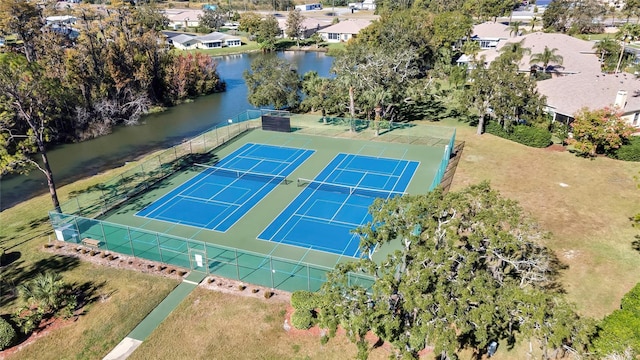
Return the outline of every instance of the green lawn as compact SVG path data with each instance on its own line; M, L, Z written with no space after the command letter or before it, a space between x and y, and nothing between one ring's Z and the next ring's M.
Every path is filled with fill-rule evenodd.
M518 201L540 224L544 229L551 231L553 235L546 245L555 251L560 260L569 267L563 273L563 283L571 301L575 302L580 313L591 317L600 318L618 308L621 297L639 281L636 270L640 268L640 253L631 247L638 230L632 227L629 217L640 211L640 193L633 178L640 169L638 163L626 162L601 157L591 160L578 157L570 153L531 148L488 134L477 136L473 127L459 126L457 135L459 140L465 140L464 152L455 175L452 186L453 190L487 179L505 196Z
M575 37L583 40L592 41L596 41L603 40L607 38L615 39L615 33L603 33L601 34L580 34L572 35Z
M0 285L0 314L11 314L20 304L13 296L15 287L39 273L48 270L60 272L67 282L91 289L90 294L93 300L84 308L84 312L75 322L71 322L40 339L7 359L65 359L69 358L88 359L102 358L146 316L177 284L176 280L124 270L99 266L83 262L71 257L51 254L42 250L44 245L53 237L51 226L48 222L47 211L52 207L49 195L43 195L26 201L0 213L0 245L7 253L1 270ZM61 200L65 200L70 191L84 188L105 180L131 166L129 165L61 188L59 193Z

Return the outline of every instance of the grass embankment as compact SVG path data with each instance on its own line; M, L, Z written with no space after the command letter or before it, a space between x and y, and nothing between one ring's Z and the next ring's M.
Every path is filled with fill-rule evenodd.
M7 253L0 274L0 314L11 314L19 305L18 300L13 296L15 287L39 273L48 270L62 273L65 281L87 289L84 293L90 295L92 299L84 309L84 313L75 321L57 329L12 355L7 359L53 359L72 358L93 359L102 358L123 338L177 285L177 281L130 271L103 267L80 261L74 258L43 252L43 245L53 236L46 212L52 207L49 195L43 195L24 202L0 213L0 243ZM123 171L134 164L62 187L59 192L61 200L66 199L70 191L82 189L102 181Z

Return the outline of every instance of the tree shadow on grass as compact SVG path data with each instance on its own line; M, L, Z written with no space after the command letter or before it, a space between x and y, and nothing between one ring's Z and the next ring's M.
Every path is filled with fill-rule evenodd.
M88 305L96 302L102 300L106 299L112 295L117 291L115 290L107 294L102 293L101 290L105 287L107 282L105 281L98 283L92 281L88 281L83 283L75 283L71 284L71 288L76 296L77 302L77 310L85 308ZM85 313L84 311L78 315L82 315Z
M57 273L61 273L75 268L80 265L80 260L76 257L61 255L53 255L35 262L27 266L23 260L15 260L1 269L0 284L0 307L12 304L16 300L18 295L16 290L17 286L33 278L38 274L50 271Z
M562 294L566 294L566 290L561 283L559 279L562 271L567 269L570 267L561 261L553 252L549 251L547 255L549 258L548 282L543 286L546 290Z
M640 252L640 235L636 235L635 238L635 239L632 243L632 248L637 251Z
M157 198L149 198L145 196L151 191L166 188L172 186L171 179L181 175L184 170L192 168L198 171L203 171L205 167L199 167L195 164L201 164L209 166L215 166L219 160L218 156L210 153L195 153L188 154L171 163L166 175L160 177L153 175L150 180L140 184L135 191L130 191L131 195L126 201L114 206L104 213L105 215L112 214L126 214L132 211L136 212L141 210L152 204Z

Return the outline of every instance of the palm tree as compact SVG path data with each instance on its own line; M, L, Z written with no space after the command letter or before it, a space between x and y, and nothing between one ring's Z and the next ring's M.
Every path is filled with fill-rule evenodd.
M531 54L531 50L523 45L524 43L524 39L518 42L511 42L507 43L499 50L503 55L507 56L510 61L515 64L519 63L525 55Z
M597 42L593 47L600 59L601 64L603 71L608 71L613 70L614 65L617 60L615 56L620 52L621 48L620 44L612 38L608 37L604 39Z
M21 297L25 302L42 310L46 313L57 310L61 305L64 298L60 296L65 286L64 282L60 274L52 272L39 273L36 277L25 284L21 285L18 290Z
M546 74L548 66L551 62L562 66L563 58L561 55L556 54L557 48L550 49L546 45L542 53L537 53L532 55L530 59L530 64L534 64L541 63L543 64L543 69Z
M472 59L475 59L481 49L480 48L480 44L478 41L470 40L466 40L462 46L462 52L467 55L470 55Z
M540 24L540 18L533 16L530 21L531 27L531 32L533 32L535 27Z
M510 30L510 35L519 36L520 34L521 26L524 24L520 21L515 21L511 23L510 23L508 27Z
M630 42L636 39L640 36L640 27L636 24L625 23L620 27L618 32L616 35L617 39L620 40L622 48L615 71L616 74L620 71L620 67L625 50L625 46L627 42Z

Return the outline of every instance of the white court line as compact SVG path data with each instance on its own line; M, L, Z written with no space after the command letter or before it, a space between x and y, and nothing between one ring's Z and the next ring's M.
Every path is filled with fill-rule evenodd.
M281 241L277 241L269 240L275 242L279 244L291 245L309 249L310 248L316 249L320 249L320 251L328 252L332 254L340 255L333 251L329 251L333 248L311 245L306 243L302 243L297 241L288 240L287 237L292 230L296 227L301 220L306 219L318 223L322 225L326 225L328 223L322 218L305 217L298 215L293 215L300 218L296 220L294 225L289 228L289 229L281 239ZM353 226L353 224L335 222L335 225L342 227ZM288 241L287 243L283 243L284 240ZM292 220L292 217L287 220ZM343 247L343 254L345 250Z
M409 185L412 183L413 179L416 175L420 166L421 162L419 161L411 161L417 163L417 165L414 171L406 185L405 190L408 189ZM407 167L408 169L410 163L408 162L400 176L398 180L402 178L407 170ZM397 186L397 181L396 184L394 187Z
M263 184L263 186L256 190L250 198L244 201L242 205L240 205L237 209L233 211L226 217L218 223L220 224L224 222L231 216L237 212L240 208L252 199L258 195L266 186L272 183L268 182ZM269 193L275 189L275 185L272 189L265 194L246 211L241 216L237 218L234 224L241 220L247 213L263 200ZM312 154L315 152L311 150L305 150L296 157L296 161L301 158L308 153ZM289 167L286 167L279 172L276 176L283 176L282 173ZM252 167L249 171L259 165L259 163ZM223 233L229 230L227 229L226 231L222 231Z

